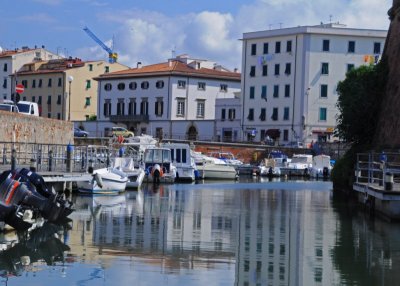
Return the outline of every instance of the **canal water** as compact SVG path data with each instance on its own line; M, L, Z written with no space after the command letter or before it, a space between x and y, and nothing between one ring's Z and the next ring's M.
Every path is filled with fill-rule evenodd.
M140 192L130 192L114 197L94 197L72 196L76 208L69 223L61 226L47 224L25 235L9 232L2 235L1 240L3 249L0 253L0 285L218 285L400 285L400 225L373 218L351 205L333 197L331 182L311 181L250 181L228 182L209 182L202 184L184 184L153 186L144 186Z

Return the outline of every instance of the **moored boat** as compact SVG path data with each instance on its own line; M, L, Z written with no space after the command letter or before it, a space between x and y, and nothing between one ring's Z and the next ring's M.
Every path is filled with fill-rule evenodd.
M92 174L92 178L86 181L77 181L78 192L88 194L117 194L121 192L125 191L128 182L128 178L125 173L115 168L103 168L91 171L89 167L89 173Z
M150 147L145 150L144 157L144 167L146 174L145 178L147 182L160 183L174 183L176 176L176 167L172 164L171 151L169 148L161 147Z

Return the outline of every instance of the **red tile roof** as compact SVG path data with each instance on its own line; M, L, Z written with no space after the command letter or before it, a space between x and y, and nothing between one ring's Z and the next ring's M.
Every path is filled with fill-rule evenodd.
M7 50L0 52L0 58L9 57L13 55L26 52L34 50L35 49L31 49L30 48L26 49L22 49L12 50Z
M241 81L241 74L237 72L228 72L215 69L211 69L205 68L196 69L186 64L175 60L170 61L172 62L167 62L145 66L138 68L129 69L105 74L101 75L95 79L101 80L104 79L116 78L156 76L169 75L200 77L213 78L223 78L229 80Z

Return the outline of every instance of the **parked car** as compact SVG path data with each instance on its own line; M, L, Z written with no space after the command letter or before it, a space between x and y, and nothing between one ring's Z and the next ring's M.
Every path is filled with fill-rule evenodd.
M74 137L88 137L89 133L85 131L78 128L74 128Z
M304 146L302 142L291 141L293 142L289 142L283 145L284 147L293 148L304 148Z
M39 109L38 104L34 102L24 101L19 101L17 104L19 110L19 114L20 113L28 115L39 116Z
M4 104L0 104L0 110L2 110L12 112L19 112L18 107L16 105L12 105L7 103L2 103Z
M112 127L112 136L114 136L133 137L134 135L135 134L131 131L130 131L123 127Z

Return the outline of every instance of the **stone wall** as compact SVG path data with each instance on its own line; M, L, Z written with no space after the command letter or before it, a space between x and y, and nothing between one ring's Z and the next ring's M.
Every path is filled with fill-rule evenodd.
M0 137L0 142L34 143L49 144L63 144L74 143L73 130L73 123L65 121L46 118L26 115L4 111L0 111L0 120L1 124Z

